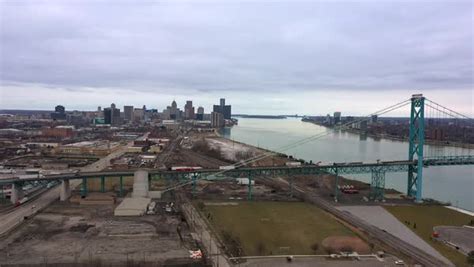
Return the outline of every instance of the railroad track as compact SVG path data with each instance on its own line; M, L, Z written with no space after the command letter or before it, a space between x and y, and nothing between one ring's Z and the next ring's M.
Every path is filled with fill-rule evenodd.
M307 191L299 186L295 185L293 187L293 192L306 201L316 205L340 219L348 223L366 233L370 237L375 239L389 246L424 266L430 267L449 266L455 266L444 262L416 247L374 226L369 224L349 213L341 211L336 208L329 202L319 196ZM287 183L280 181L272 180L268 178L258 178L262 181L270 185L281 187L288 187Z

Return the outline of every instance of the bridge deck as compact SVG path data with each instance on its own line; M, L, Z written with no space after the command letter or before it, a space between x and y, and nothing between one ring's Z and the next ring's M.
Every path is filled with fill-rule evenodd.
M175 171L151 169L146 169L152 176L156 176L172 178L187 178L190 174L207 175L214 175L225 174L229 176L256 175L275 174L315 174L327 172L331 173L335 173L337 168L338 174L353 174L372 173L373 171L386 172L407 172L410 165L416 166L417 161L400 160L398 161L382 161L375 163L352 162L348 163L337 163L322 165L281 166L249 167L240 167L233 169L226 170L218 169L203 169L188 171ZM14 177L0 180L0 184L9 184L17 182L73 179L85 179L103 177L117 177L121 176L125 177L134 175L135 169L124 171L106 171L94 172L70 173L31 178L21 179ZM468 165L474 164L474 155L468 155L466 156L455 156L431 158L425 158L422 164L426 167L433 166Z

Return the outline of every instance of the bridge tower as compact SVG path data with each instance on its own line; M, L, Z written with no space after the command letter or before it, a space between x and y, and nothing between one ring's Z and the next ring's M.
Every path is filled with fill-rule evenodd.
M422 202L423 162L423 149L425 138L425 127L424 114L425 98L420 94L412 95L411 102L410 122L409 129L409 153L408 158L411 162L417 160L417 165L409 165L408 178L407 195L415 198L417 202Z

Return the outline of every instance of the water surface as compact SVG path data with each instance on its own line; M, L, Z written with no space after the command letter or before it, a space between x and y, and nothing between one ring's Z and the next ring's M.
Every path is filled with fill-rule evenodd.
M225 131L225 137L256 146L280 152L310 161L327 163L338 162L374 162L378 159L385 160L406 160L408 156L408 143L383 139L379 140L346 132L337 132L311 123L303 122L299 118L277 119L263 119L239 118L239 124ZM427 197L450 202L455 206L474 211L474 166L465 166L433 167L424 168L423 197ZM446 155L474 155L474 150L462 148L425 146L425 156ZM406 193L407 173L386 173L386 187L393 188ZM315 135L324 135L324 136L288 149L281 150L287 145ZM370 181L370 174L366 175L354 175L353 178L368 182ZM328 130L329 134L325 135Z

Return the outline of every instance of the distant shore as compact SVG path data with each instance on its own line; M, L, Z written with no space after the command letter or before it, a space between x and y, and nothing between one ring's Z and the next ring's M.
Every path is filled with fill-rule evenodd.
M375 140L382 139L394 141L404 142L408 142L410 141L406 138L402 138L397 136L382 134L372 134L364 133L357 129L349 128L345 128L347 129L340 129L341 131L348 132L353 134L362 135L375 139ZM442 147L457 147L469 149L474 149L474 144L461 143L451 142L447 144L442 142L430 140L425 140L425 145L437 146ZM334 128L330 127L311 121L301 120L304 122L311 123L329 129L335 130Z

